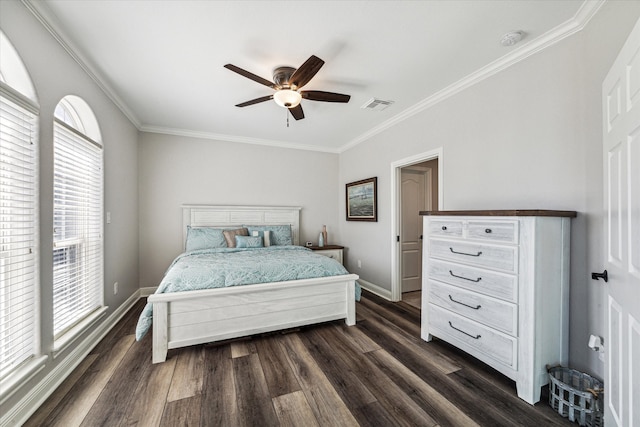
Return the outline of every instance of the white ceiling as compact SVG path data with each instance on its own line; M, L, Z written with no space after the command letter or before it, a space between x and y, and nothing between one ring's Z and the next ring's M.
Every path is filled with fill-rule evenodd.
M357 143L446 96L580 29L600 5L600 1L553 0L385 1L212 1L108 0L77 1L61 0L27 0L27 4L54 31L139 129L181 135L201 136L224 140L268 144L336 152ZM327 62L304 89L351 94L348 105L302 100L306 118L299 121L290 118L290 128L286 128L286 110L271 101L239 109L235 104L272 93L271 89L223 68L228 62L270 80L275 67L285 65L299 67L312 53ZM511 29L526 32L522 42L512 47L502 47L499 39ZM383 112L360 109L372 97L396 102Z

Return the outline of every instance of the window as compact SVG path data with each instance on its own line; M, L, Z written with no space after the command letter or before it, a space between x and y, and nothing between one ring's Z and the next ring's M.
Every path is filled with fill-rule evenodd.
M103 305L103 154L97 123L88 105L80 98L68 95L56 106L54 122L54 154L53 283L53 320L54 340L58 338Z
M38 248L37 153L37 110L33 87L22 62L4 34L0 30L0 50L2 57L0 63L0 381L37 356L39 311L36 306L38 275Z

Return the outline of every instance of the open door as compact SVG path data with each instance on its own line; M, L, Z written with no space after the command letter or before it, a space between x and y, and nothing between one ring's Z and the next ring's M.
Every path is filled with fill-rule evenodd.
M605 253L604 267L608 273L608 280L604 283L605 305L605 426L640 426L640 106L640 24L639 20L603 83L603 134L605 229Z
M418 212L431 209L431 197L432 169L422 166L410 166L401 170L401 217L400 232L402 283L402 294L421 290L422 282L422 218Z

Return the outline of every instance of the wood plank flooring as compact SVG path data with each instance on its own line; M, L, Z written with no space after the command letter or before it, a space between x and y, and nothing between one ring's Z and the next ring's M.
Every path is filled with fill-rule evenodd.
M362 301L357 304L357 325L350 328L338 321L244 339L171 350L165 363L152 365L150 332L140 343L134 341L135 324L145 302L140 301L79 366L75 371L27 422L26 426L391 426L549 426L574 425L547 406L545 392L542 401L533 407L516 397L515 383L492 369L442 341L425 342L420 339L420 310L405 303L391 303L364 291Z
M416 291L406 292L402 293L402 302L403 302L416 308L420 309L421 307L421 300L422 294L421 290Z

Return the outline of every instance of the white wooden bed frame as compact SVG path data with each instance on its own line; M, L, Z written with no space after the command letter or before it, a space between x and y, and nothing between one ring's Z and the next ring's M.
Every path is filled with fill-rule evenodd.
M355 325L355 281L359 277L354 274L347 275L204 290L157 294L149 295L148 302L153 304L153 363L164 362L170 349L312 324L344 318L347 325ZM185 238L187 226L236 227L244 225L274 225L291 224L293 244L299 244L299 207L284 207L183 205L183 230Z

